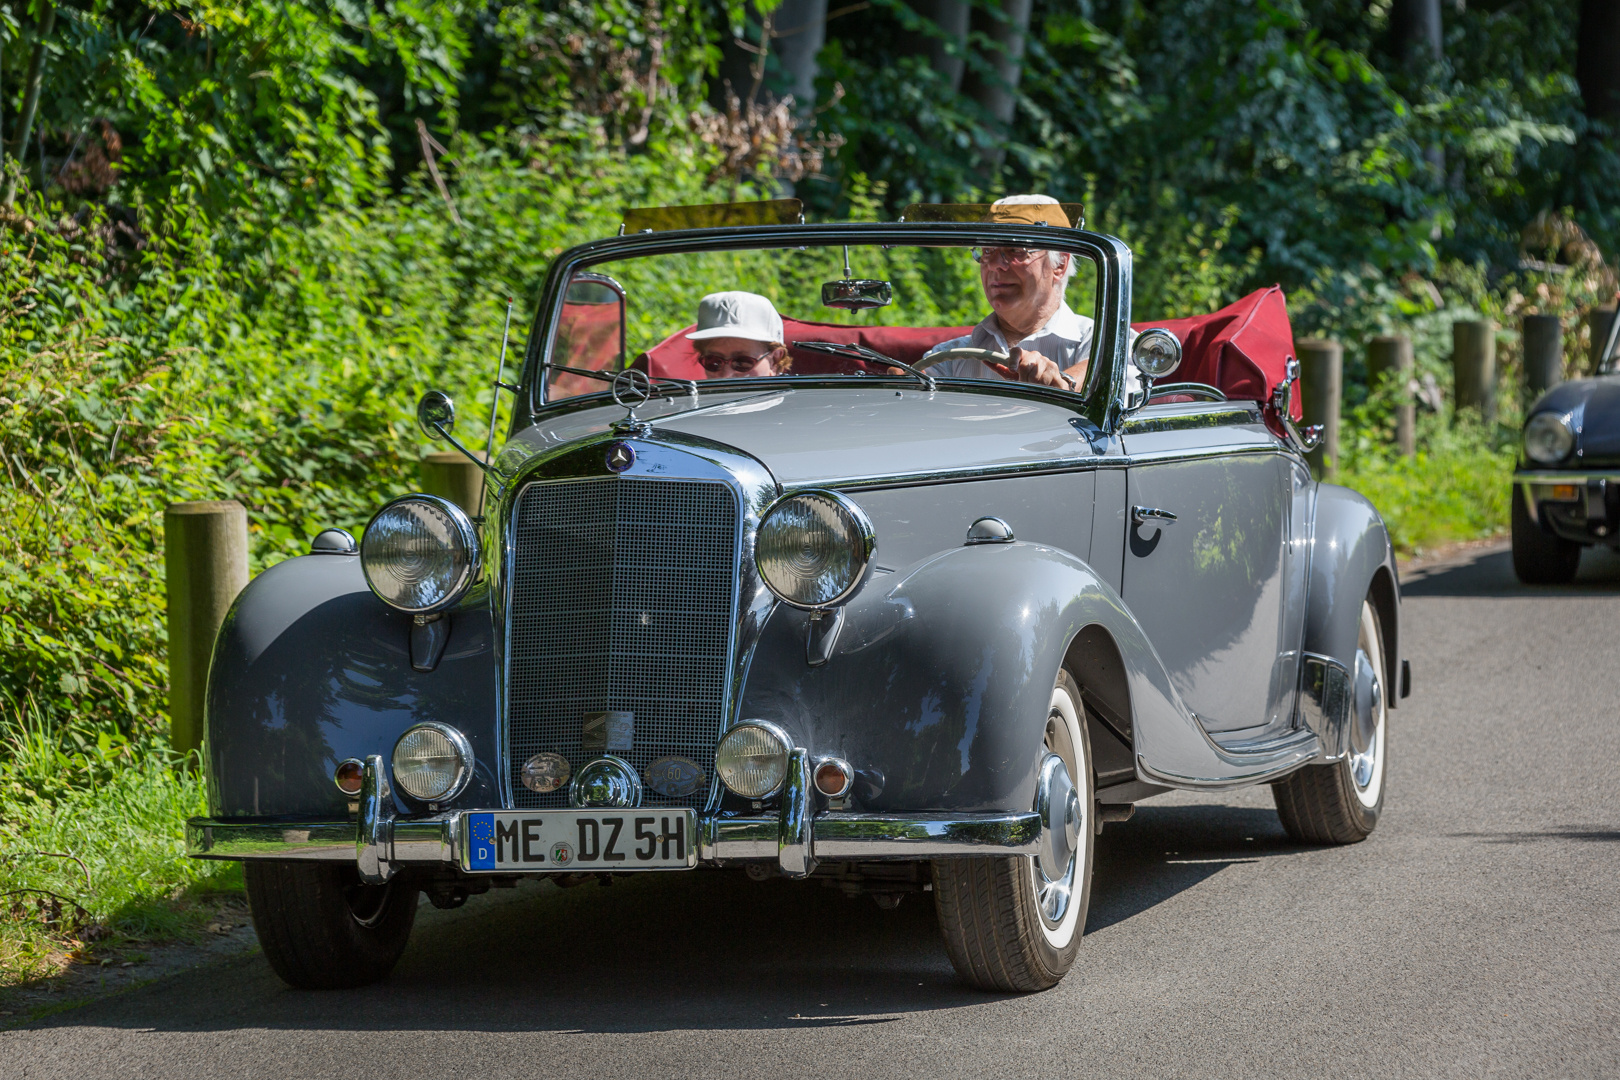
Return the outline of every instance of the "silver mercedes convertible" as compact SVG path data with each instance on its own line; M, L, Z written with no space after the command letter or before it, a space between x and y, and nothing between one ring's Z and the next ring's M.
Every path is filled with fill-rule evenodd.
M469 506L414 493L379 508L358 542L339 528L257 577L237 599L215 644L204 740L210 814L188 824L191 855L243 861L254 923L271 967L293 987L350 987L385 977L405 949L421 893L441 908L536 875L565 885L634 872L728 871L835 883L889 907L910 895L935 905L946 950L964 981L986 989L1032 991L1054 986L1076 961L1086 921L1096 835L1156 794L1271 784L1282 825L1301 844L1356 843L1372 831L1385 804L1388 712L1407 691L1396 568L1382 519L1363 497L1311 477L1283 295L1265 289L1221 311L1131 326L1132 254L1120 240L1084 229L1078 206L1011 213L993 206L916 206L889 224L804 224L793 205L773 203L631 211L620 234L565 251L551 268L513 374L495 373L512 418L487 455L466 446L449 394L430 391L417 408L423 430L479 462L485 485ZM1017 344L1004 340L1024 271L1061 293L1044 324Z

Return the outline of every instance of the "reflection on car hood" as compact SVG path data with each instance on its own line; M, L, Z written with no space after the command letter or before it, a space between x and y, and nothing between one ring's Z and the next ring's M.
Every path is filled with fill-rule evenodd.
M1054 402L999 393L993 388L926 391L890 385L882 387L753 389L717 400L707 391L696 408L692 397L661 398L639 408L636 415L659 431L677 432L732 446L762 461L784 487L834 480L972 469L1037 461L1088 460L1094 453L1078 426L1079 412ZM534 453L599 434L626 414L609 401L542 416L532 428L520 434L496 462L506 472Z
M1620 466L1620 374L1564 382L1541 396L1529 413L1552 411L1570 414L1578 433L1578 462L1580 466Z

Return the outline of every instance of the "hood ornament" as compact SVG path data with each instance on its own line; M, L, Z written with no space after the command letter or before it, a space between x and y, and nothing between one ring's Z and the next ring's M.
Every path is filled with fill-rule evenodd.
M611 393L615 403L626 409L626 416L612 425L613 430L620 433L643 434L650 432L650 425L636 417L634 410L651 399L653 386L651 379L645 372L635 369L626 369L615 376L611 384Z

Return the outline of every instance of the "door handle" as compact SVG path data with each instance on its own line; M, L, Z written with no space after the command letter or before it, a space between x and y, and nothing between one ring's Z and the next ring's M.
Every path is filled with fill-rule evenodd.
M1161 527L1170 525L1177 521L1177 515L1167 510L1137 505L1132 507L1131 514L1135 525L1153 524Z

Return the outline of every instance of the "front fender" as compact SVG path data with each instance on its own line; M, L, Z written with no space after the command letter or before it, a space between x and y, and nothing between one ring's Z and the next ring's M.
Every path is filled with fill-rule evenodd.
M742 717L775 721L812 754L843 756L860 774L855 793L863 808L875 811L1027 811L1033 804L1038 759L1057 671L1081 629L1099 624L1110 634L1124 662L1138 742L1205 740L1178 699L1161 664L1117 594L1082 561L1050 546L1017 543L963 547L932 556L896 575L875 577L848 607L830 661L814 668L806 662L807 615L779 606L765 628L744 692Z
M480 595L447 614L451 632L441 660L432 672L414 671L410 655L410 618L388 608L368 590L356 556L320 555L289 559L258 575L235 601L216 640L209 678L205 724L205 759L208 765L210 814L215 817L299 816L314 820L341 820L348 815L348 800L333 784L336 763L377 753L388 759L401 732L415 723L434 719L457 726L469 739L475 756L474 776L455 805L500 805L496 770L496 684L492 624L487 602ZM420 813L427 808L408 803L396 792L398 814Z

